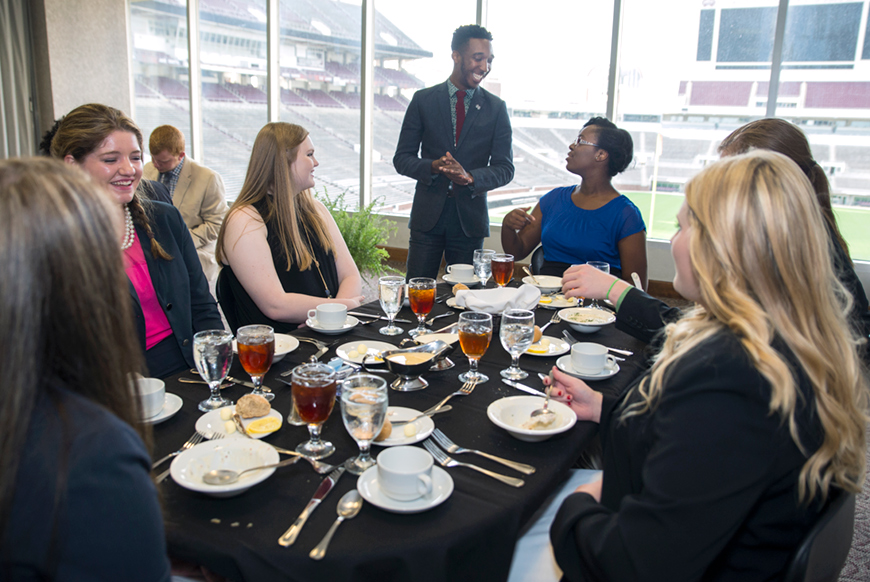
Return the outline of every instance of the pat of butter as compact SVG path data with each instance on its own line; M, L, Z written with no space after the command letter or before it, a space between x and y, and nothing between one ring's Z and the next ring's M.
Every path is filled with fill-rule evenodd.
M415 423L410 423L404 426L404 435L409 438L414 437L417 433L417 429Z
M224 427L226 434L232 434L236 432L236 427L234 422L232 421L226 421Z
M220 409L220 419L226 421L232 418L233 411L233 407L227 406Z
M359 357L360 353L356 350L351 350L347 355L349 359L355 359Z

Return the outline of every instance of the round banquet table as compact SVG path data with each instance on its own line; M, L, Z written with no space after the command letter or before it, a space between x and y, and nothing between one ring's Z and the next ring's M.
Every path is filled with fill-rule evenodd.
M569 469L597 435L597 424L579 421L571 430L539 443L521 442L491 423L486 414L487 405L498 398L525 394L502 383L500 373L511 361L498 340L498 320L496 316L492 341L479 367L491 380L477 386L471 395L452 398L453 410L434 417L435 425L457 444L535 466L537 472L526 476L475 454L451 455L458 460L526 480L522 488L514 488L465 467L445 468L455 483L452 496L439 506L418 514L394 514L366 503L357 517L340 526L323 561L314 561L307 556L335 519L339 497L356 486L357 477L346 472L308 520L294 546L280 547L278 539L298 517L323 479L304 461L276 471L272 476L236 498L214 498L182 488L169 477L161 485L169 555L200 564L232 580L261 582L342 580L407 581L506 581L519 530L565 478ZM182 408L174 417L154 426L154 458L159 458L179 448L193 433L196 420L202 415L196 404L208 396L208 386L179 383L179 377L199 378L188 372L166 379L166 390L183 398ZM609 325L593 335L573 333L577 339L632 351L636 354L619 363L621 371L607 380L588 383L596 390L618 394L627 389L646 368L643 343ZM449 370L423 374L430 386L415 392L388 391L390 405L424 410L461 386L457 376L469 366L458 344L451 358L457 365ZM311 357L317 348L305 342L273 366L263 383L276 394L271 405L287 418L291 405L290 387L276 378ZM408 334L389 337L377 333L387 322L377 321L337 336L326 336L304 327L293 334L333 344L320 361L327 361L343 343L377 340L397 344ZM345 431L338 403L323 428L323 437L336 445L336 453L325 461L337 464L358 453L357 445ZM521 382L539 390L542 386L536 372L548 373L557 358L523 355L519 365L531 375ZM281 429L265 438L265 442L291 449L308 438L307 428L284 423ZM236 384L221 391L233 402L251 389ZM550 320L553 310L537 309L536 320L539 326ZM544 334L560 338L566 323L552 324ZM353 311L383 315L376 301ZM234 361L230 376L248 380L238 361ZM458 315L435 321L436 330L457 321ZM436 303L432 316L449 310L444 303ZM396 317L416 320L407 306ZM449 286L441 284L438 293L449 292ZM399 324L406 332L416 325ZM383 449L375 444L373 455ZM167 470L168 462L156 469Z

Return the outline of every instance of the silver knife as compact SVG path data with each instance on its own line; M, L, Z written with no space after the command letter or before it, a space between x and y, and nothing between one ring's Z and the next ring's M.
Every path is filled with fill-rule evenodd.
M355 312L348 312L348 315L359 316L361 317L374 318L385 321L389 321L389 318L375 314L371 314ZM392 322L401 323L406 323L408 324L415 323L409 320L400 318L395 318Z
M279 545L286 547L292 545L296 540L301 530L308 518L310 514L321 502L332 489L346 469L344 466L339 466L328 475L321 483L315 493L302 512L293 524L278 540Z
M510 386L533 395L545 397L547 396L542 392L520 383L505 379L501 379L504 383Z
M227 379L228 381L241 385L252 388L256 388L256 386L251 382L243 381L238 379L232 378L228 376Z

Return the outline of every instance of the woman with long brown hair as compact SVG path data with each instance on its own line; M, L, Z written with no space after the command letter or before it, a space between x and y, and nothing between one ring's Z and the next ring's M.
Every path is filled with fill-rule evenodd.
M318 164L311 139L305 129L295 124L276 122L263 127L255 140L247 173L241 192L226 216L218 238L216 256L222 267L217 286L218 296L230 326L235 328L250 324L267 324L279 332L290 332L305 320L309 310L326 301L340 303L350 308L359 306L362 300L360 275L334 220L324 205L313 197L314 171Z
M3 349L0 372L3 381L0 420L0 580L169 580L169 568L157 492L149 476L150 460L145 444L151 439L147 425L139 424L139 404L128 376L142 369L142 357L135 336L128 289L118 242L124 224L117 210L95 184L80 172L50 159L0 161L0 345Z
M604 397L582 381L554 369L554 395L568 401L581 420L600 422L604 456L603 479L579 487L562 505L549 532L555 555L568 580L663 580L768 580L780 573L835 488L855 492L861 488L865 470L867 387L855 346L859 339L848 326L845 313L853 300L834 274L827 242L829 234L809 180L795 163L779 153L758 150L714 163L689 182L671 247L676 269L674 288L697 306L666 327L652 368L620 398ZM662 303L610 276L587 269L586 289L614 288L611 298L638 320L661 321Z
M149 201L147 194L148 183L142 179L142 133L133 121L118 109L99 104L87 104L74 109L61 120L50 142L51 156L82 168L110 195L125 217L125 229L118 241L124 253L127 274L134 303L134 313L149 372L152 376L164 377L195 366L192 350L193 333L208 329L224 329L214 298L211 294L190 234L179 212L170 204Z

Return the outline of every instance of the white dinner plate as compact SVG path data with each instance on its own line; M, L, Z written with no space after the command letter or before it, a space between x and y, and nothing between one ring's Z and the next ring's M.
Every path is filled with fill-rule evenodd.
M442 278L444 282L452 284L462 283L467 285L470 284L476 284L480 282L480 279L476 275L472 275L472 277L467 279L463 278L459 278L452 274L445 274Z
M393 427L390 437L383 441L373 441L372 444L386 447L402 445L410 445L421 441L429 437L434 430L435 426L434 422L431 417L424 417L417 420L412 423L417 427L417 431L414 436L409 437L405 436L404 430L407 425ZM419 415L421 412L410 408L390 406L387 412L387 417L391 422L397 421L409 420Z
M395 345L385 342L370 340L360 340L341 345L336 350L336 355L343 360L356 364L362 364L363 358L367 355L376 356L383 351L399 349ZM365 362L370 365L383 362L379 359L370 358ZM357 349L363 344L367 350L365 352L361 352Z
M430 343L436 341L443 341L446 343L451 344L459 340L458 333L432 333L422 335L415 338L415 341L420 344Z
M269 444L247 439L240 440L232 439L220 439L200 443L178 455L173 461L170 467L170 475L177 484L185 488L215 497L231 497L242 493L271 476L275 471L275 467L246 473L235 483L223 485L210 485L203 482L202 476L212 470L227 469L237 471L279 462L279 453Z
M577 298L566 298L561 294L556 294L545 298L543 295L537 304L541 307L549 309L563 309L577 306ZM550 301L546 301L546 299L550 299Z
M365 500L373 505L390 512L407 514L423 512L439 505L448 499L452 493L454 488L453 480L445 470L437 466L432 467L432 493L410 501L400 501L392 498L383 493L378 485L377 465L368 469L359 476L357 483L357 489Z
M220 414L220 409L205 413L196 421L195 426L196 431L204 435L211 435L215 433L223 434L227 438L238 438L245 439L246 437L237 431L227 435L225 428L226 421L222 420ZM283 424L283 415L272 407L268 415L260 417L246 419L242 417L242 423L245 428L252 422L269 416L278 419ZM272 433L252 434L250 436L256 439L261 439L278 431L273 431ZM235 411L235 406L230 407ZM231 418L228 422L232 422Z
M608 361L608 363L602 371L598 374L586 374L575 371L572 365L570 355L566 355L559 358L556 363L557 367L564 372L575 377L588 381L593 381L606 379L611 377L620 371L619 365L615 362Z
M164 398L164 405L160 412L156 415L142 421L145 424L158 424L174 416L182 407L183 402L181 398L174 394L166 392Z
M543 352L536 352L530 351L531 347L523 354L526 355L541 357L549 357L562 355L570 351L570 344L562 339L551 336L542 336L542 340L545 338L549 340L549 344L547 347L547 351Z
M306 319L306 325L315 331L327 335L336 335L343 334L359 324L359 320L353 316L348 315L343 327L334 329L326 329L318 326L317 322L312 319Z

